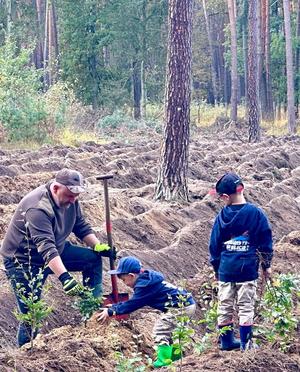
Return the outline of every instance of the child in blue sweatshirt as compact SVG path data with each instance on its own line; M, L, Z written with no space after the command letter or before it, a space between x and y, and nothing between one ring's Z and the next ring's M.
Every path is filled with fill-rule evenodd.
M216 277L219 282L218 301L218 323L219 329L228 326L232 328L221 336L221 350L230 350L239 348L243 351L254 346L251 340L257 282L260 262L263 274L266 279L271 276L271 262L273 254L271 229L267 218L263 211L254 205L246 202L243 194L244 186L240 176L230 172L225 174L217 183L214 191L225 204L215 220L211 235L209 247L210 261L214 269ZM240 342L233 337L233 314L235 300L237 304L240 328Z
M154 338L157 345L157 358L153 365L156 368L164 366L181 357L181 350L176 352L172 344L172 333L176 327L176 313L181 314L182 298L184 298L184 314L191 316L195 313L196 306L195 302L191 294L184 290L178 288L164 280L164 276L158 272L150 270L143 270L140 261L134 257L129 256L121 258L116 270L109 271L110 274L116 275L128 286L134 289L133 295L129 300L125 302L114 304L110 307L104 309L101 313L97 315L97 320L103 323L111 317L115 315L128 314L142 307L147 306L160 310L162 313L154 328ZM169 311L172 307L173 311Z

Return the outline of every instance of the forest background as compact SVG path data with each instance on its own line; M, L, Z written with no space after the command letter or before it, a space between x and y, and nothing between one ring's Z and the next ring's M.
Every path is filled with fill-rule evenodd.
M2 141L35 141L41 143L69 140L83 130L99 133L125 126L129 129L150 126L161 132L163 118L168 40L168 0L101 0L72 1L68 0L0 0L0 125ZM276 1L220 0L195 0L193 10L191 125L211 125L216 119L229 116L234 123L239 116L249 122L249 105L253 96L250 90L251 78L257 91L257 121L268 128L271 134L295 133L297 129L299 98L300 32L299 1L280 0ZM255 54L255 70L251 55Z

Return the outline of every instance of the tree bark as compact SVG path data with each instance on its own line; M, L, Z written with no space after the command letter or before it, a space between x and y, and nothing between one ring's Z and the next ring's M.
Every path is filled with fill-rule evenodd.
M228 0L228 5L230 25L231 37L231 121L236 125L237 117L237 101L238 83L237 60L237 43L236 20L236 0Z
M208 14L207 13L206 4L206 0L202 0L204 15L208 40L210 53L211 59L210 67L211 73L211 77L213 94L213 98L212 103L215 104L218 100L218 96L217 81L216 74L214 66L214 51L212 37L211 32L211 28Z
M273 101L272 86L270 66L271 64L270 39L270 4L269 0L265 0L266 15L266 19L265 26L266 27L265 34L265 71L266 93L266 108L264 118L266 121L273 122L274 120L274 110Z
M44 91L48 90L49 84L49 78L47 68L48 70L48 57L49 53L48 46L48 41L49 15L49 1L51 0L46 0L45 9L45 17L44 34L44 38L43 57L43 67L44 71L43 78L43 83Z
M287 92L288 126L288 130L289 134L294 134L296 131L295 115L294 85L293 63L292 48L291 32L290 9L290 4L289 0L283 0L284 20L285 34L286 56L287 83Z
M297 26L296 24L297 29L296 34L298 42L297 44L295 60L295 77L296 75L295 82L295 90L296 94L295 98L296 118L299 118L299 96L300 80L299 76L300 72L300 65L299 67L300 61L300 47L299 43L300 37L300 0L298 0L297 5L297 22L296 20Z
M247 39L248 33L247 29L248 23L248 2L247 0L243 0L242 6L241 17L241 26L242 40L243 60L243 64L244 74L243 78L244 82L245 98L245 119L247 122L248 118L247 116L248 114L248 98L247 94L248 88L248 43Z
M12 0L6 0L6 4L7 20L7 34L6 36L8 40L9 40L11 36L12 22Z
M187 177L190 125L191 74L192 48L191 50L192 27L192 16L193 0L169 0L169 6L168 21L169 29L166 77L165 108L165 120L164 137L161 154L160 166L156 188L156 199L167 200L181 200L188 201Z
M248 34L248 102L249 103L248 110L249 132L249 142L258 142L260 139L260 116L258 100L259 100L259 89L258 74L258 70L257 31L257 0L252 0L249 2L248 25L249 25Z
M35 9L36 18L37 36L37 42L34 53L34 62L37 69L39 69L43 68L43 53L42 36L42 32L41 11L41 0L33 0L33 5Z
M141 101L142 103L142 73L141 68L142 70L142 64L140 60L135 60L132 65L133 75L132 74L133 84L133 91L134 111L133 116L135 120L140 120L142 116Z

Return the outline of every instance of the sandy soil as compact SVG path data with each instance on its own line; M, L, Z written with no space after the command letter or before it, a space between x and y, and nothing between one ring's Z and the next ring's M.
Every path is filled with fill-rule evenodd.
M123 255L132 254L142 260L145 266L163 272L168 279L175 282L184 278L198 300L200 284L210 280L211 269L208 264L208 240L213 221L221 205L207 195L208 191L225 171L234 170L242 176L245 182L247 200L262 206L271 221L274 233L275 247L274 272L300 272L300 137L266 138L259 144L249 144L229 135L196 132L190 146L189 183L190 203L161 203L153 199L159 158L160 136L149 136L148 140L136 138L135 142L112 142L106 145L99 145L92 142L84 143L79 147L53 146L43 146L39 151L11 150L0 150L0 239L2 239L16 205L27 192L52 178L56 171L64 167L76 168L86 176L89 183L89 191L82 196L82 203L86 216L101 239L105 240L103 186L95 179L97 175L111 173L114 177L109 184L111 215L113 223L113 241ZM130 357L133 351L138 350L148 355L153 355L151 332L157 313L153 311L139 311L124 323L112 322L107 328L91 320L84 328L77 310L72 307L72 301L64 295L56 279L50 278L53 286L45 297L55 308L37 339L33 352L25 347L18 351L15 346L15 337L17 322L12 312L15 307L15 302L5 275L2 264L0 264L0 336L0 371L114 371L116 363L113 352L120 351ZM201 356L191 355L184 358L183 371L300 371L299 349L293 353L285 354L266 346L254 353L242 354L238 352L222 353L216 348ZM104 274L105 291L110 292L109 276ZM197 314L201 316L200 307Z

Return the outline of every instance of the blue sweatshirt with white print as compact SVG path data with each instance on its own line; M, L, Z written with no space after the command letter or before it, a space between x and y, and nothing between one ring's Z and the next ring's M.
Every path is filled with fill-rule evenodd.
M133 296L127 301L112 305L108 310L109 315L127 314L145 306L148 306L159 310L166 313L170 307L178 307L182 300L180 300L180 295L184 296L184 305L186 306L194 304L195 302L191 294L184 290L182 290L164 280L164 276L158 272L150 270L145 270L139 274L135 283Z
M261 209L250 203L225 206L216 217L211 234L209 249L210 253L210 261L219 280L225 282L242 282L254 280L258 278L259 261L261 262L262 268L265 269L270 267L273 255L272 238L272 232L267 217Z

